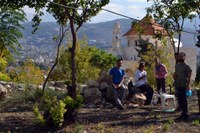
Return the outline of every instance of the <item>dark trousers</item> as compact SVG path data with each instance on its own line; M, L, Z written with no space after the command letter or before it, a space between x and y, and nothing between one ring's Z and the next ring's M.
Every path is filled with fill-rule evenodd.
M144 93L147 99L146 100L144 104L146 105L150 105L152 99L153 93L153 89L149 86L151 85L145 84L138 87L140 89L140 93Z
M123 104L123 98L125 91L125 87L123 84L119 89L115 89L114 86L112 90L113 90L113 91L115 102L118 106L122 106Z
M180 104L181 109L182 111L182 115L188 115L188 108L187 103L187 99L186 92L185 94L186 88L184 87L177 87L177 91L179 91L177 93Z
M178 96L178 86L177 88L174 84L175 91L175 95L177 99L178 107L179 109L180 107L180 98Z
M165 86L165 80L167 79L163 78L156 78L157 88L157 92L159 95L160 91L161 87L162 89L162 93L166 93Z

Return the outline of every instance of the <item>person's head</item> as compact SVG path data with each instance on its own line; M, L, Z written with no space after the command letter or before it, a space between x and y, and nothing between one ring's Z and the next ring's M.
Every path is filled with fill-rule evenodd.
M145 64L146 63L142 62L139 64L139 68L137 69L141 70L144 70Z
M117 62L117 66L118 68L122 66L123 60L124 59L118 59Z
M160 63L160 59L156 57L154 60L155 60L155 65L161 64Z
M186 57L186 54L184 52L180 52L179 55L179 62L184 62Z
M174 52L174 57L176 62L180 61L179 60L179 53L177 51L175 54Z

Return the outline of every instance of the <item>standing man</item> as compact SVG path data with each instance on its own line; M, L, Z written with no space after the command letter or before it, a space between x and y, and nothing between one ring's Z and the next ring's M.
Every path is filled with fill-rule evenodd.
M113 89L112 89L113 91L115 102L117 105L118 109L122 110L124 109L123 105L122 101L123 103L123 96L125 92L125 88L123 84L124 78L124 74L125 74L124 70L120 68L122 65L123 61L122 59L118 59L117 62L116 66L114 67L110 70L110 74L112 79L112 83Z
M178 98L180 101L180 107L182 111L181 117L180 115L176 120L177 121L187 121L188 119L188 110L187 103L186 90L189 88L190 80L192 72L192 71L189 65L186 64L185 61L186 56L184 52L180 52L179 55L179 63L176 64L175 73L174 78L175 76L175 85L177 88L178 92L177 96L178 94Z
M162 87L162 93L166 93L165 86L165 82L167 74L168 73L165 65L160 62L159 58L155 58L155 63L154 72L156 79L157 89L157 93L160 94L160 90Z
M180 111L181 110L180 105L180 100L178 96L178 91L176 85L175 81L176 83L176 76L174 72L173 76L174 80L174 85L173 83L175 90L175 95L177 99L178 103L177 101L178 105L176 109L176 111ZM174 52L175 64L176 62L175 68L176 66L179 62L179 54L177 51L175 54ZM176 70L175 69L175 71L176 71Z

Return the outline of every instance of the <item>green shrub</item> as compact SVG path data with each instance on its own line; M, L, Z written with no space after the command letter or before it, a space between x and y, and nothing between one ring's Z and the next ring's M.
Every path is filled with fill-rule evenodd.
M3 81L9 81L10 79L8 75L6 74L2 74L4 73L0 72L0 80Z
M77 109L81 107L83 100L82 96L78 94L76 100L72 99L70 96L66 96L66 97L62 99L61 97L59 100L57 96L53 96L48 93L45 93L41 100L41 102L40 107L37 103L34 107L34 113L36 116L37 122L42 125L45 125L49 123L54 123L52 124L56 127L61 127L64 121L64 115L67 111L68 108L73 109ZM39 107L44 113L43 117L39 112Z

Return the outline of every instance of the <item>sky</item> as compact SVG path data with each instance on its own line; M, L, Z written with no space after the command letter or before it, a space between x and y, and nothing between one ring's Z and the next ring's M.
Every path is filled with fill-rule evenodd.
M110 3L104 7L102 8L118 13L123 14L123 15L131 17L137 19L141 19L145 16L146 12L145 8L152 5L150 4L152 3L147 3L147 0L110 0ZM124 17L104 11L102 11L98 13L97 16L94 17L88 22L93 23L104 22L117 19L120 18L124 18ZM32 20L31 19L34 13L34 9L32 9L25 7L24 9L27 14L28 18L28 20ZM43 21L53 21L53 17L50 15L46 13L45 14L43 17Z

